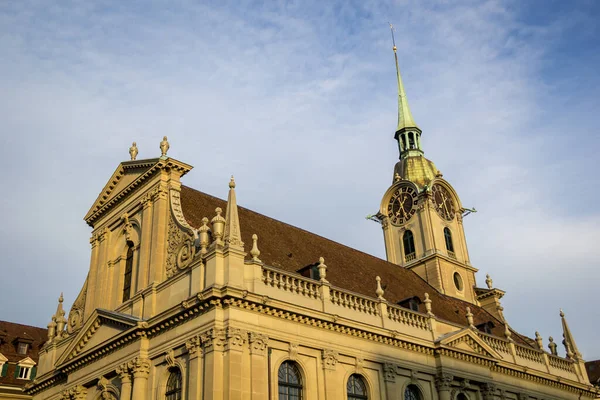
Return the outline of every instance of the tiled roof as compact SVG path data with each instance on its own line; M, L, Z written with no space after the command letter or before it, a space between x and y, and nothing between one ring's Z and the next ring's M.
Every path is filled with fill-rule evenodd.
M267 265L291 272L295 272L308 265L318 262L319 257L324 257L327 268L327 279L332 285L375 298L376 276L380 276L385 290L384 297L392 303L417 295L422 300L425 293L429 293L432 304L432 311L439 318L458 324L466 326L466 308L470 307L476 325L491 321L494 325L492 333L497 336L504 337L505 325L482 308L464 301L443 295L412 271L307 231L279 221L239 206L239 214L242 236L247 252L252 244L251 236L256 233L259 238L260 259ZM226 201L182 185L181 194L181 203L185 218L195 228L200 227L202 218L206 217L210 220L215 214L215 207L226 208ZM511 337L519 344L531 346L524 338L515 333ZM424 305L420 305L420 310L424 312Z
M47 329L4 321L0 321L0 353L8 359L8 369L5 376L0 378L0 385L13 386L23 386L29 382L29 380L15 379L15 373L16 363L28 357L37 363L39 358L38 353L40 348L47 340ZM27 353L23 354L18 354L18 338L26 339L24 340L29 343Z
M594 361L590 361L585 363L585 365L588 375L589 379L591 383L596 385L600 385L600 360L596 360Z

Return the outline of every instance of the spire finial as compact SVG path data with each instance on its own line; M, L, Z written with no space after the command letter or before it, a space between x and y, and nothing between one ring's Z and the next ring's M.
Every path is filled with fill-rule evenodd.
M563 333L563 344L565 347L568 359L581 360L582 356L577 347L574 338L566 321L565 314L561 308L560 311L560 316L562 321Z
M134 159L135 161L138 154L138 149L135 141L134 143L133 141L132 145L129 150L129 152L132 162Z
M167 136L164 136L162 141L160 143L161 157L166 157L167 155L167 151L169 150L170 146L168 141Z
M398 125L396 131L396 137L400 142L401 140L398 136L398 132L407 128L416 128L416 129L420 135L420 131L413 119L408 103L399 68L397 52L396 53L397 48L395 44L394 29L393 25L389 23L392 37L397 76L398 92ZM401 148L401 152L411 149L420 149L420 138L414 137L418 134L413 132L412 139L412 143L408 141L409 137L407 136Z
M229 190L226 213L225 219L224 238L226 245L239 247L243 249L244 244L241 239L240 225L239 220L235 189L235 183L234 178L232 175L229 185L230 190Z
M202 225L198 230L199 234L199 241L201 249L201 254L204 255L207 253L207 248L209 244L209 233L210 229L207 225L209 221L208 218L204 217L201 219Z

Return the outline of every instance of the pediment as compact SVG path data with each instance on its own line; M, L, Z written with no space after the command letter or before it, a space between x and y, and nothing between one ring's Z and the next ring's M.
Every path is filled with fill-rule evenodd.
M32 359L29 357L27 357L17 362L18 365L21 366L32 366L36 365L36 362Z
M1 352L0 354L0 363L3 363L8 361L8 360Z
M71 343L57 361L56 365L59 365L76 357L80 354L99 346L118 335L136 326L140 319L127 315L101 309L97 309L88 319Z
M466 328L461 330L449 333L439 338L436 342L438 346L462 352L474 354L488 358L497 359L504 359L497 351L492 348L479 337L476 332L468 328Z
M161 170L168 168L179 173L180 177L192 169L192 166L168 157L162 157L160 158L122 162L117 168L102 190L84 218L85 221L90 225L108 208L140 186Z

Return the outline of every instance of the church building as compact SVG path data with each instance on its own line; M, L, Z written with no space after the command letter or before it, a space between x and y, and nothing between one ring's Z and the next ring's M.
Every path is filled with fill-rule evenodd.
M400 161L390 165L391 186L383 194L376 220L382 225L386 261L236 205L238 195L243 196L243 181L238 189L232 176L226 201L183 185L184 176L193 166L168 156L169 145L166 136L160 144L160 157L138 160L135 142L130 150L131 159L119 164L84 218L92 229L89 272L67 315L61 300L48 326L48 340L39 351L37 374L25 391L35 399L64 400L176 400L244 400L523 400L598 399L600 391L590 384L584 361L562 311L563 338L546 341L537 333L533 339L513 330L504 317L501 300L505 292L495 286L488 275L479 286L476 267L471 265L463 225L464 208L456 191L424 153L422 134L410 111L394 47L398 89L398 125L395 132Z

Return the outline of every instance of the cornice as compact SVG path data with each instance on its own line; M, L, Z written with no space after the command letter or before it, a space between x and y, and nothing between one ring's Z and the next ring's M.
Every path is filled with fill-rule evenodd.
M430 345L422 344L399 337L397 332L386 330L379 333L340 322L337 316L316 317L307 315L297 311L290 311L285 304L266 305L273 299L263 296L250 294L246 291L233 291L228 288L216 288L212 287L186 300L162 314L148 321L141 322L121 335L86 352L79 354L60 367L57 374L37 382L26 391L31 395L63 382L68 374L94 362L144 337L149 338L158 336L174 328L215 308L233 307L263 314L290 321L411 351L437 357L448 357L488 367L492 371L516 377L594 398L596 392L582 384L571 380L559 377L555 380L531 373L526 367L508 365L503 361L485 355L473 353L435 343Z

